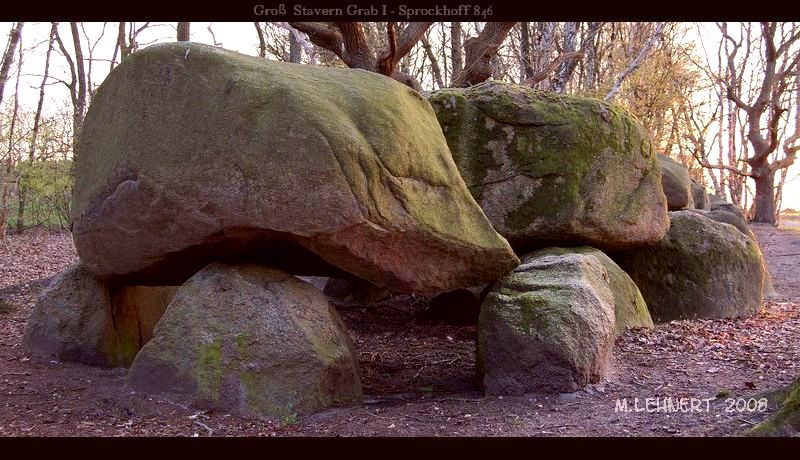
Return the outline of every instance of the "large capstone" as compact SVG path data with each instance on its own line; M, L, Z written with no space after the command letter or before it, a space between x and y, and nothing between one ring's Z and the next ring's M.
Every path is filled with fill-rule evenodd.
M127 381L131 387L148 393L159 394L175 401L247 415L282 417L312 412L333 406L359 403L362 395L356 357L351 340L340 318L321 292L308 283L277 269L253 265L210 264L180 287L155 329L153 339L142 348L129 370Z
M111 72L93 97L76 150L76 175L72 206L73 236L81 260L96 278L131 284L180 284L211 261L256 261L302 275L351 273L378 286L404 292L434 292L491 282L519 263L507 242L494 230L462 181L429 103L410 88L382 75L359 70L305 66L270 61L199 44L172 43L152 46L131 55Z
M497 230L522 254L532 247L548 246L555 242L586 244L604 249L617 249L653 243L661 239L668 228L666 199L662 191L658 162L647 134L638 122L625 110L596 99L559 95L501 82L488 82L464 89L444 89L432 93L429 99L441 124L454 159L469 189Z
M477 362L479 378L486 394L509 394L516 395L532 392L564 392L577 390L588 384L600 382L608 372L615 334L614 294L611 289L608 271L602 262L591 254L542 250L525 257L521 265L494 285L481 306L478 327L478 345Z
M670 212L671 224L669 231L663 240L652 246L639 248L615 254L615 259L634 281L642 293L654 321L663 322L672 320L704 318L729 318L757 312L762 306L762 289L766 275L763 257L757 243L732 225L715 221L699 213L690 211Z

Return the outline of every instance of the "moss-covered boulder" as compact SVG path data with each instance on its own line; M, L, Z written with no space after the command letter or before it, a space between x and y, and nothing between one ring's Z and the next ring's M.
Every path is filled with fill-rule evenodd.
M479 379L486 393L491 395L506 394L518 395L530 392L561 392L574 391L590 383L600 382L608 372L615 334L614 295L610 287L608 271L600 260L592 255L577 252L565 253L549 253L545 250L523 257L523 263L510 274L496 282L481 306L478 324L478 344L477 363Z
M688 169L684 166L666 155L659 154L658 157L661 170L661 177L663 189L666 196L669 210L672 211L694 207L693 196L692 182L690 178Z
M341 320L322 293L309 284L280 270L253 265L210 264L181 286L155 329L153 339L144 346L133 363L127 376L128 386L199 407L215 408L246 415L281 417L312 412L333 406L358 403L362 395L356 359L351 341Z
M603 265L607 273L609 286L614 298L615 324L617 334L621 334L631 328L653 328L654 325L645 301L636 285L627 273L618 266L608 255L597 249L584 246L583 247L561 248L556 247L544 249L533 253L537 255L562 255L579 254L595 259Z
M495 227L519 253L554 243L585 244L605 249L616 249L657 242L667 230L666 200L662 191L656 155L645 131L632 116L621 108L598 100L543 92L522 86L498 82L488 82L464 89L445 89L434 92L429 97L456 163L471 192Z
M111 72L93 97L76 150L76 175L72 205L73 233L77 251L91 273L100 279L131 284L180 284L212 260L256 261L302 275L351 273L374 284L404 292L432 292L489 282L508 272L519 262L506 241L496 233L462 181L429 103L411 89L373 72L279 63L199 44L172 43L152 46L133 54Z
M693 208L701 210L710 210L710 198L704 186L692 180L691 183L692 196Z
M747 221L746 215L742 209L737 205L715 196L712 196L710 200L710 211L725 211L734 214L742 220Z
M62 360L107 367L129 366L139 349L152 337L152 330L177 288L172 286L123 286L111 288L93 278L83 265L77 265L57 275L48 287L42 291L28 322L23 342L26 349L32 353Z
M728 210L730 207L720 208L713 211L704 211L697 209L693 210L715 221L729 224L734 226L743 234L757 244L758 242L755 235L751 229L748 223L744 218L737 214ZM763 293L765 297L775 296L777 294L774 288L771 275L765 260L762 259L764 263L764 272Z
M750 228L748 222L735 213L723 209L719 209L712 211L704 211L700 209L692 209L691 211L695 212L715 221L729 224L734 226L743 234L752 240L757 242L755 235Z
M786 391L779 404L778 411L768 419L753 428L749 431L748 435L756 437L771 437L800 436L800 376L798 376L793 383Z
M615 260L632 278L642 293L654 321L663 322L682 319L735 317L756 312L761 308L763 300L762 291L765 275L765 264L757 243L740 232L736 227L710 219L699 213L688 211L670 212L671 224L670 229L664 239L653 246L639 248L614 254Z

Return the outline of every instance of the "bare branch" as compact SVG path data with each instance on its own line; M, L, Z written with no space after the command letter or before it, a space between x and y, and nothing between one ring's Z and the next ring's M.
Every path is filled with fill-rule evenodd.
M609 101L614 99L618 93L624 80L640 66L649 53L658 38L660 37L666 23L662 22L657 24L655 32L654 32L635 58L624 71L617 75L610 91L604 98L605 101Z
M574 51L559 55L549 64L542 70L538 72L528 79L523 82L523 85L532 86L545 79L560 66L563 62L571 60L580 60L584 58L584 51Z
M343 40L342 35L337 27L333 23L317 22L288 22L288 25L306 34L311 42L316 45L333 52L337 56L343 60Z

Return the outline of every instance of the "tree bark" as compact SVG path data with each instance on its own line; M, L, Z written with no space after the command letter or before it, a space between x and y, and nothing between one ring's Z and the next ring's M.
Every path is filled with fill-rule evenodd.
M533 67L531 61L531 47L529 29L529 22L520 22L520 29L521 34L520 45L520 54L521 80L524 81L530 79L534 74Z
M256 21L255 20L254 25L258 35L259 43L259 57L264 58L266 57L266 42L263 31L261 28L260 22Z
M514 26L515 22L488 22L478 36L467 39L464 44L465 56L465 65L463 70L459 73L454 82L454 86L461 87L471 86L485 81L492 76L492 68L491 61L499 49L507 35Z
M73 36L73 43L75 54L75 59L69 54L57 29L56 31L55 40L67 62L71 78L70 83L61 81L68 88L73 106L73 146L77 144L86 108L86 82L82 52L79 35L77 31L77 25L74 23L70 23Z
M566 86L572 75L578 61L574 59L570 59L562 62L556 76L552 79L551 86L555 92L562 93L566 92ZM580 22L566 22L564 25L564 33L562 49L562 54L571 54L576 52L577 40L577 34Z
M22 30L24 26L25 22L19 22L10 30L8 43L0 65L0 103L2 103L5 85L7 81L11 66L15 58L16 49L20 40Z
M301 54L302 50L301 45L292 32L290 30L289 35L289 57L288 61L292 63L301 63Z
M756 186L756 190L754 200L755 209L751 221L755 222L775 224L776 220L774 188L774 176L775 172L767 165L754 169L754 174L753 178Z
M54 43L57 27L57 23L52 23L45 60L44 71L39 93L39 97L34 119L28 156L29 161L34 162L36 153L36 145L40 128L40 123L45 95L46 86L49 75L50 60ZM17 231L20 234L24 229L26 200L27 198L27 186L21 179L18 183L18 200Z
M298 30L307 34L312 43L334 53L350 68L357 68L386 75L417 90L421 89L419 83L412 77L402 72L394 71L394 65L407 54L422 37L433 22L409 22L401 33L395 34L394 25L387 25L387 31L389 46L377 53L370 47L364 31L363 26L360 22L338 22L334 23L316 22L290 22L289 25Z
M6 169L6 174L5 174L0 195L0 240L5 238L7 228L9 211L8 206L8 179L13 170L14 162L12 161L14 144L14 134L17 122L19 109L19 85L21 73L22 59L22 50L20 46L19 53L19 69L17 73L15 87L13 111L9 130ZM15 46L20 41L21 33L21 29L18 27Z
M428 37L423 37L421 41L426 55L431 64L431 68L434 78L439 89L444 87L444 83L442 77L441 70L431 46L427 38Z
M181 42L190 41L190 22L178 22L176 27L177 31L177 41Z
M456 80L463 69L462 50L462 35L461 22L451 22L450 30L451 34L451 59L452 69L450 86L456 86Z

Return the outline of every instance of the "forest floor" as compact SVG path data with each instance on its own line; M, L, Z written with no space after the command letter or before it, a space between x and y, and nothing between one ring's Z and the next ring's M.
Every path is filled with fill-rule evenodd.
M434 436L727 436L741 433L773 413L775 404L757 404L769 391L785 387L800 370L800 225L788 219L781 228L753 225L767 260L778 296L767 300L763 311L753 316L734 320L694 320L657 325L653 330L632 330L617 339L614 350L614 372L607 381L575 393L550 395L532 394L519 397L484 397L475 381L475 327L418 320L416 315L426 306L426 298L401 296L373 305L337 305L355 341L360 360L365 397L362 406L333 409L306 417L287 416L280 420L245 418L218 412L200 411L131 390L124 385L125 369L104 369L28 356L20 343L37 294L55 274L77 261L69 234L35 231L10 236L0 244L0 436ZM679 397L696 401L682 412L671 411L666 401L680 404ZM629 410L617 410L626 401Z

